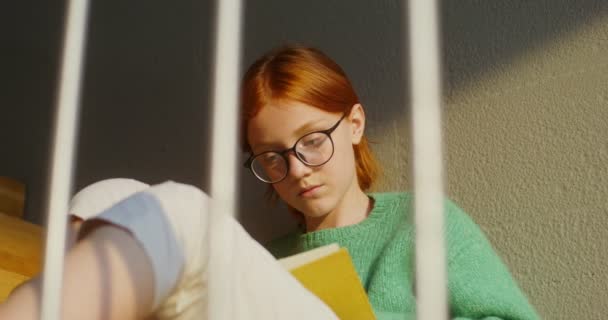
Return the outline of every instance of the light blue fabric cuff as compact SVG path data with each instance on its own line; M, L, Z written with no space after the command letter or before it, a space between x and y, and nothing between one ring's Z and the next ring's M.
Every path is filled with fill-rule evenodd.
M174 231L167 217L168 213L164 211L159 201L155 196L144 191L135 194L125 199L86 222L97 220L101 220L128 230L143 248L152 265L155 279L155 296L153 309L157 308L169 295L176 286L185 262L183 250L178 244Z

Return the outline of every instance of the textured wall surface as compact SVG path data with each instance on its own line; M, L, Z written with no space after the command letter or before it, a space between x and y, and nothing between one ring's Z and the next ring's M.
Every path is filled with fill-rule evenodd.
M4 3L0 15L0 59L0 174L12 177L27 184L26 217L37 222L41 220L28 213L43 211L46 191L47 162L49 151L49 139L53 112L52 101L54 94L61 35L61 18L63 14L63 3L59 1L51 1L35 6L17 2Z
M608 15L536 47L510 61L487 72L461 90L453 91L448 97L445 119L449 192L481 225L528 294L532 302L546 319L603 319L608 312L606 303L608 244ZM448 57L457 48L446 48Z
M605 296L608 285L606 261L608 257L608 87L608 4L604 1L469 1L442 1L445 95L444 126L448 195L467 211L482 228L540 314L547 319L602 319L608 312ZM275 0L249 6L246 24L246 64L262 52L285 41L310 43L321 48L340 63L352 79L366 108L369 120L368 135L376 142L373 146L384 167L385 175L375 189L380 191L409 189L410 181L407 69L400 59L407 49L399 20L403 3L397 1L313 2L296 5ZM290 223L281 208L250 210L264 192L244 176L242 220L253 235L263 240L283 232Z
M606 262L608 257L608 6L607 0L442 0L445 103L444 120L448 195L467 211L482 228L540 314L547 319L603 319L608 312L605 296L608 286ZM164 1L131 2L106 0L93 3L84 91L76 187L107 177L128 176L151 182L172 179L205 187L205 169L213 11L212 1L190 0L169 5ZM244 66L272 47L291 41L320 47L343 66L356 88L368 114L368 133L386 173L375 190L409 190L408 66L402 61L408 50L401 21L405 0L320 0L298 1L246 1L244 51ZM40 222L47 174L46 164L61 27L62 0L56 0L33 7L15 2L8 3L1 23L5 23L0 78L4 90L0 96L2 150L0 174L18 177L28 182L28 219ZM293 224L281 207L272 209L261 200L265 189L243 170L240 219L253 236L263 241L285 232Z
M75 190L103 178L127 176L153 183L171 179L204 187L206 152L207 129L206 125L209 75L213 3L209 1L184 1L170 5L161 0L151 0L144 3L109 0L91 2L81 108L75 184ZM8 26L0 29L3 36L0 64L0 111L0 135L2 142L0 161L0 175L12 176L27 184L26 219L36 223L44 223L47 178L55 93L62 36L63 0L49 0L34 6L20 2L8 2L0 21Z
M478 222L540 313L545 319L603 319L608 312L606 303L608 247L608 101L608 15L541 43L531 42L528 50L474 75L466 73L448 75L444 119L445 129L448 194ZM476 44L472 42L456 43L445 47L447 65L464 70L473 70L480 64L488 66L487 57L466 46ZM392 148L400 148L404 141L396 138L389 146L379 146L378 153L384 161L387 173L382 189L403 185L401 174L403 166L390 159ZM493 36L489 44L498 46L506 41L504 32L499 29L487 31ZM389 137L396 131L401 132L407 125L394 124L397 129L375 132L380 137ZM470 51L476 59L455 61L462 51ZM505 22L502 28L517 27ZM465 78L474 78L461 85Z

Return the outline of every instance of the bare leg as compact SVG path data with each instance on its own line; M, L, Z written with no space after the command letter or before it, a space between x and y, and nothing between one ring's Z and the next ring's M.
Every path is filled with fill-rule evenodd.
M85 319L139 319L150 313L154 294L154 281L152 268L145 253L137 242L128 232L114 226L103 225L93 230L89 235L70 250L66 257L65 272L62 293L62 319L74 320ZM36 277L13 292L5 303L0 306L0 319L13 319L34 320L39 318L40 306L41 279Z
M89 220L83 225L85 236L67 255L63 291L63 319L140 319L153 313L160 319L205 319L206 296L214 292L208 292L206 279L213 277L229 286L235 319L337 319L332 311L279 265L269 253L247 234L235 220L223 214L207 212L207 196L194 187L173 183L165 183L128 198L102 213L94 220ZM0 319L37 319L40 306L40 280L36 279L22 286L12 294L4 305L0 305ZM204 233L231 234L232 247L229 252L222 242L216 244L207 253ZM232 253L231 265L220 265L232 271L223 275L208 274L207 263L221 263L222 259L218 261L210 258ZM209 226L211 215L215 216L214 225ZM231 279L220 279L220 275Z

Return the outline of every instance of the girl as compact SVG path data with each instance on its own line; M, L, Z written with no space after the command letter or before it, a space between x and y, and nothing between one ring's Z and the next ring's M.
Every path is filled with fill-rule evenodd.
M409 220L411 197L408 193L366 193L379 172L364 135L365 113L346 75L338 65L318 50L302 47L283 47L263 56L251 66L244 77L242 93L242 117L243 149L251 154L245 165L262 183L268 184L271 197L278 195L301 222L301 229L271 243L268 248L277 258L335 242L349 250L359 276L379 319L408 319L414 317L413 230ZM136 319L150 316L163 319L192 319L205 315L205 278L218 276L205 273L210 256L229 254L216 245L203 255L205 232L233 232L235 236L233 263L239 281L229 281L234 319L334 319L335 315L320 301L307 291L235 222L221 213L207 212L207 196L193 187L169 182L132 194L124 193L124 199L84 223L79 233L80 242L67 254L63 296L63 319ZM452 317L456 319L534 319L538 317L478 227L453 203L446 201L446 242L448 250L448 284ZM0 318L33 319L37 316L39 281L35 280L18 289L0 309ZM81 286L85 278L88 286Z
M271 193L275 191L304 222L301 229L271 243L268 249L278 258L332 243L347 247L378 318L402 317L414 314L413 229L409 219L412 196L406 193L365 193L375 180L378 170L364 135L365 115L354 89L341 68L327 56L315 49L300 47L285 47L265 55L251 66L245 77L243 86L244 130L246 137L244 149L252 154L247 164L259 180L272 185ZM460 319L500 318L509 319L534 319L538 317L481 231L462 210L451 202L445 201L449 300L452 317Z

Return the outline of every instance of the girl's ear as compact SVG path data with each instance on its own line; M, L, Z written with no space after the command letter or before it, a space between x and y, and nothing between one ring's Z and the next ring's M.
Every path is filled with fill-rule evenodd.
M361 104L357 103L352 108L350 112L349 119L350 124L351 122L351 126L352 132L351 131L352 140L352 144L356 145L359 144L363 136L364 131L365 127L365 114L363 108Z

